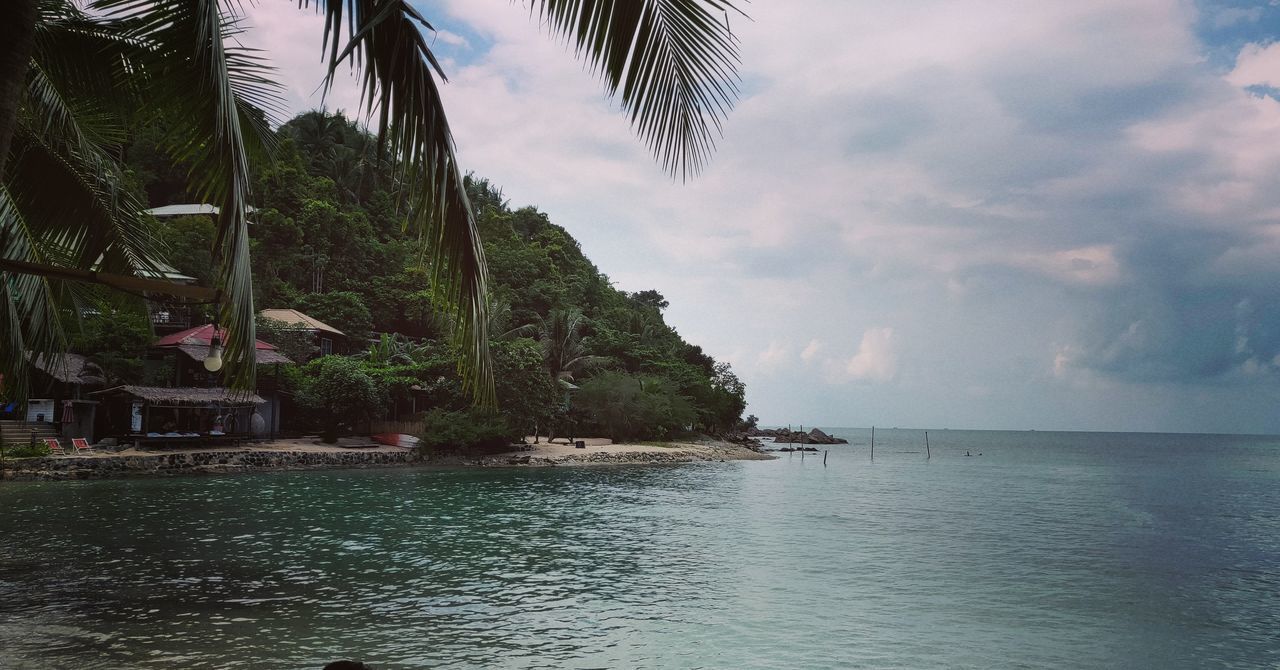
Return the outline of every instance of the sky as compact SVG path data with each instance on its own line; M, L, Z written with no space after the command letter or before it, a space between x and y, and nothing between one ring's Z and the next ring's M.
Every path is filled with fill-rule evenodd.
M742 91L707 170L686 183L665 175L596 78L520 4L504 0L423 0L416 3L437 31L429 36L449 78L442 91L463 167L500 185L513 206L535 205L577 238L590 259L623 291L658 290L671 302L665 317L684 337L732 366L748 386L748 410L766 424L1001 429L1280 433L1280 41L1280 2L1220 3L1155 0L993 1L755 0L730 24L740 40ZM262 0L248 7L248 43L268 50L292 113L321 106L320 19L283 0ZM358 110L359 89L344 79L322 103L330 109Z

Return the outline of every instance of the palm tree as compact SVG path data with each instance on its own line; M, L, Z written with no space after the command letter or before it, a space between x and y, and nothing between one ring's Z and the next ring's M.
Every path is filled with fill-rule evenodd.
M240 388L252 387L254 326L247 224L250 164L269 150L267 117L279 103L262 56L228 41L237 32L238 0L92 0L87 14L69 0L10 0L0 29L0 283L12 298L0 318L0 372L25 380L25 351L60 348L60 309L67 278L139 287L137 278L88 275L98 252L107 259L102 268L128 276L148 267L155 257L136 214L140 206L124 197L111 151L122 138L117 134L92 132L97 121L114 133L126 118L164 119L169 126L167 147L174 157L190 162L193 191L219 206L214 254L218 271L213 299L229 335L225 355L228 381ZM423 242L422 260L454 318L460 372L480 402L491 402L493 391L487 340L484 257L437 84L448 80L421 30L435 30L407 0L314 0L325 21L324 54L329 70L326 91L341 64L354 65L362 80L364 114L376 120L378 154L393 162L412 226ZM529 0L530 11L599 75L610 95L619 97L633 127L668 173L686 179L703 168L736 94L737 41L727 22L741 0ZM65 189L93 204L73 211L31 205Z
M581 340L581 331L586 322L585 318L579 311L556 308L550 311L546 318L541 319L539 339L543 349L544 364L552 378L565 388L570 388L575 376L589 369L608 362L608 358L588 354Z

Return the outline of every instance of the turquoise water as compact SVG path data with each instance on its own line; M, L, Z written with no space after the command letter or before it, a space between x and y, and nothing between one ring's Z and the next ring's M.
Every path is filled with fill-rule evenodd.
M1214 436L930 431L932 458L925 461L921 431L877 431L875 462L870 462L866 430L833 429L855 443L803 458L678 466L473 470L372 470L152 480L0 483L0 666L39 668L193 667L316 668L341 657L359 658L379 668L1206 668L1277 667L1280 657L1280 438Z

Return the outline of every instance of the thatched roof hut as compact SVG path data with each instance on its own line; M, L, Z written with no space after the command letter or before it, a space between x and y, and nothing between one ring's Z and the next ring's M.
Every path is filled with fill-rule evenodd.
M101 375L101 370L86 357L82 355L72 353L50 354L34 354L28 353L28 357L34 367L60 383L79 385L100 385L104 381Z
M255 393L238 392L230 389L218 387L212 388L184 387L157 387L125 385L94 392L89 395L109 397L130 396L153 405L190 406L220 405L227 406L246 406L262 404L266 401Z

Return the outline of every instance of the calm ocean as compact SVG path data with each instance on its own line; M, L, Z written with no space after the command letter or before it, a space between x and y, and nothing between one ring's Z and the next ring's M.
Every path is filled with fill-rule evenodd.
M831 447L825 468L821 453L763 461L674 466L472 470L400 469L117 481L0 483L0 668L316 668L341 657L387 668L1280 668L1280 437L929 430L932 458L926 461L921 430L877 430L875 460L869 459L868 430L834 429L854 444Z

